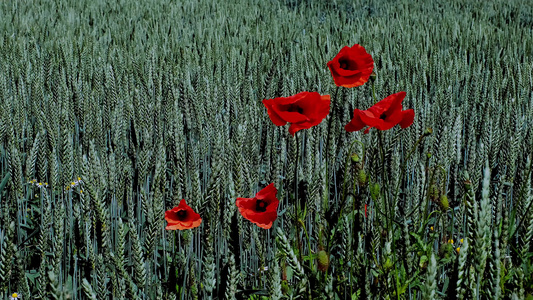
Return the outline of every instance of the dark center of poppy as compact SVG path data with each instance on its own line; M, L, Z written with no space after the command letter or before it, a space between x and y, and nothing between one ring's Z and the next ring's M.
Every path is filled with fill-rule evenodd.
M263 212L265 212L268 205L269 204L262 200L257 200L256 203L256 211Z
M355 70L357 69L357 65L353 61L346 59L341 59L340 61L339 59L340 68L346 70Z
M382 113L379 118L383 120L385 120L387 116L386 115L385 113Z
M292 105L286 110L289 112L297 112L301 114L303 114L303 109L300 107L296 105Z
M181 220L185 219L187 215L187 211L185 210L181 210L176 213L176 214L179 220Z

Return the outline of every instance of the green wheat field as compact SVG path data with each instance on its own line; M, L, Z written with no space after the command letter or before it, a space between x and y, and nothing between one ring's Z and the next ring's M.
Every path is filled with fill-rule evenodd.
M528 0L436 0L432 1L384 0L113 0L0 0L0 299L429 299L533 299L533 2ZM305 90L331 96L331 111L320 124L290 135L287 126L274 126L261 100L292 96ZM351 132L345 130L356 109L365 110L374 105L373 85L377 100L405 90L404 109L414 109L415 117L411 127ZM374 60L375 82L352 88L337 88L327 65L344 46L362 45ZM270 229L264 229L244 218L236 204L237 197L251 198L272 182L277 189L277 218ZM183 200L203 218L200 227L183 230L166 230L165 213Z

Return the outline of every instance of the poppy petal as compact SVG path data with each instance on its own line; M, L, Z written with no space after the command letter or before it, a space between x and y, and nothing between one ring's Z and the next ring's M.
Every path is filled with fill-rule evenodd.
M339 77L349 77L357 75L362 73L363 72L359 69L350 70L348 69L344 69L340 67L340 62L338 61L336 62L335 62L332 64L336 67L335 72L338 76ZM355 65L356 65L356 62L351 62Z
M297 102L298 106L303 110L302 113L307 116L309 120L315 120L319 119L319 124L322 119L326 117L329 112L330 108L331 101L329 95L325 95L321 96L321 95L315 92L316 93L310 93L308 98Z
M413 109L410 109L402 111L403 118L401 122L399 123L401 127L402 128L406 128L412 125L413 123L415 114Z
M349 77L339 77L336 79L334 79L335 84L338 86L342 86L348 88L356 87L359 86L363 85L367 82L370 75L366 76L362 76L361 74L356 74L356 75Z
M189 208L191 207L187 205L185 199L182 199L177 207L176 212L180 210L187 210L185 209Z
M202 222L202 219L200 218L192 222L191 228L199 227Z
M187 211L187 217L181 222L191 222L200 219L200 215L192 210L192 208L189 208Z
M276 220L277 216L276 212L272 213L265 213L257 216L254 220L249 220L256 224L260 227L262 228L269 229L274 221ZM260 225L267 225L267 226L262 226ZM269 225L270 223L270 226L268 226Z
M410 110L402 111L402 103L406 95L407 94L403 91L390 95L384 99L375 104L367 110L362 110L354 109L354 118L344 127L348 131L354 131L362 129L365 126L370 126L364 132L365 134L369 132L370 128L374 127L380 130L388 130L399 124L404 128L409 126L412 124L414 117L414 110Z
M244 218L254 223L257 223L266 224L269 222L274 221L277 217L277 203L276 205L272 204L276 209L275 211L261 212L256 212L255 210L243 208L244 207L239 207L239 211ZM253 205L255 206L255 201L253 201Z
M359 111L359 116L362 122L369 126L374 127L379 124L382 120L377 117L369 110L364 110L366 111Z
M241 210L254 210L256 204L254 198L237 198L236 203L237 207Z
M367 110L368 111L363 111L360 113L360 117L363 122L367 125L372 126L370 127L375 127L380 130L388 130L392 128L396 125L398 124L399 120L398 115L394 116L391 116L386 119L382 119L374 116L372 113Z
M349 132L359 131L360 130L366 126L367 126L361 119L359 115L360 114L360 110L358 109L354 109L354 116L350 122L346 125L345 126L345 130Z
M167 210L165 213L165 220L170 223L171 222L178 221L176 217L176 213L173 208L172 210Z
M274 109L280 118L290 123L294 123L303 122L309 120L306 116L298 112L291 112L284 110L283 110L278 107L274 106Z
M292 123L290 127L289 128L289 132L293 137L295 134L295 133L303 129L307 129L311 127L312 127L311 122L301 122L299 123Z
M178 223L173 223L175 224L170 224L165 227L166 230L181 230L185 229L182 225Z
M267 224L255 223L256 224L260 227L264 229L270 229L272 227L273 221L271 221Z
M199 227L202 221L202 219L198 219L190 222L186 222L170 223L164 228L167 230L184 230Z
M274 185L274 183L272 183L270 184L258 192L257 191L255 199L268 199L276 196L277 192L277 190Z
M274 98L276 104L285 105L294 104L298 102L302 99L304 99L308 97L310 93L311 92L305 91L304 91L288 97L282 97Z
M368 111L372 112L376 118L380 118L378 117L383 113L396 106L402 102L406 95L406 92L402 91L388 96L375 104L366 111Z
M272 122L277 126L283 126L288 123L280 117L274 109L273 107L274 103L273 104L273 99L268 99L270 100L263 100L262 102L267 109L267 112Z

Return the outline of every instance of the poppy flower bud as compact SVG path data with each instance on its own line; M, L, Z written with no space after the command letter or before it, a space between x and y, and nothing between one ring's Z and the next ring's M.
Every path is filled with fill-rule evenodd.
M323 272L326 272L329 266L329 257L328 253L324 250L322 250L318 252L318 269Z
M281 290L284 295L286 295L289 291L289 286L287 280L283 280L281 283Z
M282 291L283 295L287 295L287 294L289 291L289 282L288 284L287 280L282 280L281 283L281 293Z
M445 211L449 209L449 202L447 196L444 194L443 193L440 197L440 199L439 204L442 210Z
M358 173L358 182L360 186L364 186L367 182L367 176L365 171L363 170L365 169L360 169Z
M383 267L385 271L388 271L392 269L393 265L393 264L390 258L387 258L387 259L384 264Z
M439 251L439 256L442 258L450 258L454 250L453 247L453 245L449 243L445 243L441 245Z
M351 156L351 159L353 163L357 163L361 161L360 157L355 153L354 152Z
M423 136L428 136L432 134L433 132L432 128L428 128L424 131Z
M436 202L439 198L439 191L437 185L433 184L429 187L428 196L432 201Z
M372 185L370 189L370 193L373 200L376 201L379 196L380 192L380 187L378 183L376 183Z
M465 187L467 190L471 188L472 182L468 179L467 178L464 182Z
M373 72L372 70L372 72L369 78L371 82L375 82L377 75L374 70Z
M420 259L419 263L419 267L422 269L426 269L428 264L428 257L425 255L423 255Z

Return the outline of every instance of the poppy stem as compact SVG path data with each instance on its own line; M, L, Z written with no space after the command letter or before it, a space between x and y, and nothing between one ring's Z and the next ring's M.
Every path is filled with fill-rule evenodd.
M345 166L344 175L343 189L341 201L340 210L338 217L342 218L344 207L346 203L347 199L346 192L346 180L348 169L349 163L351 159L351 155L353 147L355 143L359 143L362 147L362 156L361 161L363 162L363 166L364 166L365 158L365 148L364 143L358 140L354 140L350 145L348 154L349 153L350 155L347 159ZM332 240L337 231L339 224L340 226L340 222L339 220L336 224L327 240L327 251L329 251ZM380 213L386 217L384 214L380 212ZM354 194L355 192L355 187L354 189Z
M378 102L376 97L375 90L375 85L373 80L371 83L372 89L372 93L374 101L374 105L375 104Z
M346 202L346 181L349 163L351 159L351 155L353 147L356 142L360 144L362 147L362 160L364 164L365 152L364 144L360 141L358 140L354 140L350 145L348 154L350 155L347 159L345 166L344 175L343 190L340 209L339 218L342 217L344 206ZM327 240L327 251L329 251L330 243L337 230L340 223L341 222L337 222L330 236Z
M350 144L349 151L349 155L346 162L345 167L344 173L343 190L342 199L345 199L346 195L346 181L349 163L350 163L352 151L353 147L356 142L360 144L362 147L362 161L364 165L365 149L364 145L361 141L357 140L355 140Z
M430 198L429 191L431 187L431 185L434 181L436 171L434 170L431 175L430 179L424 183L424 187L421 199L423 199L427 198L426 200L422 200L423 202L425 201L425 207L422 212L424 217L422 218L425 219L427 214L428 214L428 210L430 202ZM426 175L425 179L429 177L429 163L430 157L426 157L425 167ZM427 184L427 189L426 187Z
M306 235L308 244L309 257L311 257L312 253L311 245L310 240L307 229L306 230L305 224L305 220L302 220L302 226ZM306 141L307 143L307 131L304 131L304 136L302 142L304 145L304 152L307 147ZM307 203L308 202L304 201L303 208L304 213L303 214L303 218L305 219L307 215ZM302 159L300 153L300 148L301 147L297 146L297 152L298 160ZM314 270L314 266L313 261L314 260L310 259L310 266L311 270ZM299 145L298 140L297 141L297 145ZM297 189L299 185L297 183ZM306 197L303 198L306 199Z
M391 200L396 200L395 195L390 196L389 192L389 182L387 174L385 171L385 151L383 139L381 129L378 132L379 143L381 158L381 169L383 173L383 177L382 179L385 184L385 189L387 192L383 194L383 200L385 203L385 217L387 222L387 226L390 231L392 237L394 234L394 227L393 229L394 220L393 220L395 213L391 210L394 206ZM375 84L374 80L371 81L372 89L372 95L374 100L374 104L378 103L375 90ZM396 261L395 248L395 240L393 236L392 238L393 257ZM395 282L394 287L399 300L398 286L398 282ZM394 268L395 278L397 278L398 271L395 263Z
M325 155L326 179L325 177L326 183L326 188L325 195L323 201L323 207L324 213L328 211L330 193L329 186L330 188L329 175L329 166L328 162L329 156L329 147L331 131L331 126L334 114L330 113L328 121L328 128L326 140ZM331 101L333 102L331 110L333 111L335 107L335 103L338 103L337 99L339 88L337 85L334 96ZM327 251L329 251L331 237L326 234ZM326 277L327 279L327 272Z
M298 196L298 171L300 156L300 148L298 136L299 135L296 131L294 137L296 140L296 158L294 174L294 194L295 198L294 198L296 214L296 226L297 242L299 251L300 261L303 261L302 244L301 246L300 237L300 232L299 228L300 228L299 224L300 220L299 214L300 206Z
M173 269L171 266L170 270L174 270L175 274L172 274L172 277L170 278L178 278L178 273L176 269L177 263L177 256L178 248L177 250L178 240L178 230L174 230L174 244L172 258L172 264L174 267ZM177 283L177 279L176 279L176 283Z
M329 149L331 130L331 126L333 118L333 114L329 113L328 125L328 129L326 141L325 155L326 173L326 196L324 199L324 211L327 211L329 202L329 186L330 184L328 180L329 180L329 168L328 163L329 153ZM332 99L333 104L332 106L332 110L333 112L335 106L334 106L337 101L337 97L339 89L339 86L337 86L335 92L334 96Z
M402 165L400 173L400 179L398 182L394 196L394 201L397 201L398 194L401 183L402 180L405 173L407 162L412 154L425 136L427 135L423 134L417 141L411 150L408 154L406 158L402 163ZM409 218L420 206L420 202L412 211L407 214L406 214L405 218Z
M312 256L311 247L310 238L308 234L305 224L303 220L300 223L300 224L303 228L305 234L307 238L309 254L309 258L310 266L311 270L314 271L314 266Z
M383 139L381 130L379 130L378 133L379 145L380 149L381 163L381 167L383 174L383 180L387 186L385 188L387 192L389 190L388 185L388 178L384 178L386 177L385 166L385 152ZM392 229L391 213L390 210L391 205L389 201L388 193L384 193L383 201L384 200L385 201L385 205L386 213L385 211L387 222L387 227L391 229ZM378 103L375 90L375 85L374 81L371 81L372 91L372 95L374 100L374 104Z

